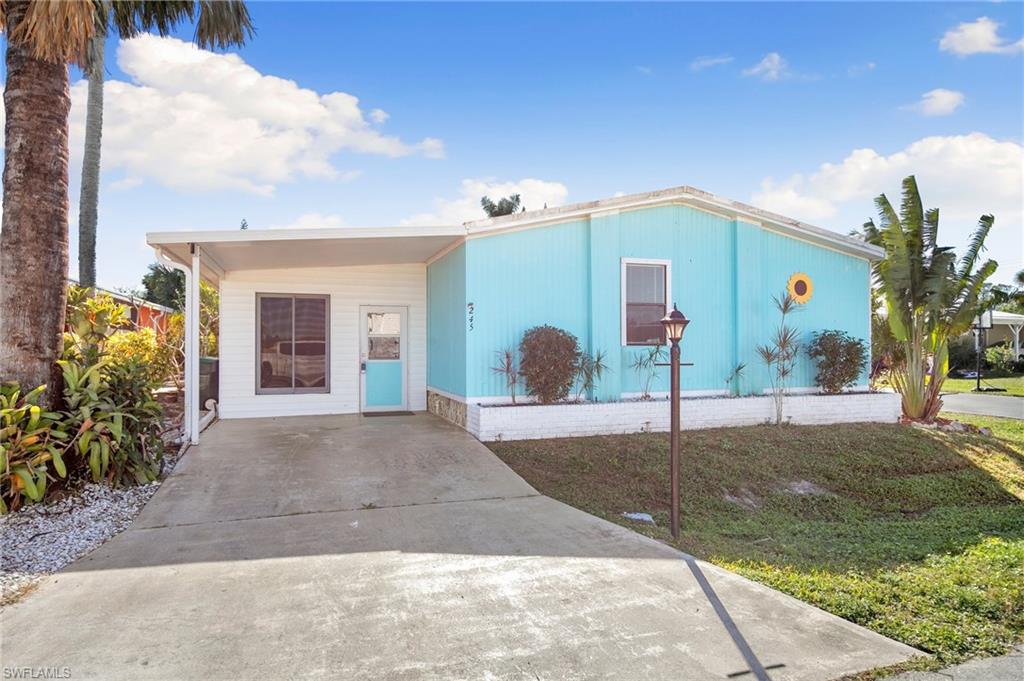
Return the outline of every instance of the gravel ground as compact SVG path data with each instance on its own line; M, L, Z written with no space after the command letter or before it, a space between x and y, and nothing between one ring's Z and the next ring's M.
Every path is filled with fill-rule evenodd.
M59 571L74 560L91 551L128 527L173 468L177 460L177 448L166 453L163 477L146 485L114 489L106 485L89 483L70 496L51 503L22 506L17 512L0 517L0 605L9 604L31 589L47 575Z

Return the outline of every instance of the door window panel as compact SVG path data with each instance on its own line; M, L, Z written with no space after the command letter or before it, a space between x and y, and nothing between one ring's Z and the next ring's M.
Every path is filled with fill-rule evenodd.
M369 312L367 316L367 358L373 360L400 360L401 314L393 312Z

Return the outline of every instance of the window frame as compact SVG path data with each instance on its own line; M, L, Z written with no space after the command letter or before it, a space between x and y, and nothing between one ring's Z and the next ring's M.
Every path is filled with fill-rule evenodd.
M667 313L672 296L671 284L672 280L672 261L668 259L624 258L620 262L620 338L622 347L650 347L657 344L629 342L627 334L627 271L629 265L651 265L664 267L665 309ZM663 334L661 345L667 344Z
M310 294L288 293L256 292L255 297L255 351L254 364L255 374L254 381L256 394L286 395L293 394L331 394L331 298L329 294ZM261 300L265 298L292 299L291 323L292 327L291 339L292 347L292 372L290 388L265 388L260 385L262 360L261 345ZM295 301L301 299L310 299L323 300L325 304L325 374L323 387L295 387L295 335Z

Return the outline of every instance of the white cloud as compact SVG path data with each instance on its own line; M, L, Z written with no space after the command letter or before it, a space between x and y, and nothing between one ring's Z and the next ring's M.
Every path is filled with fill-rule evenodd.
M481 198L486 195L495 201L513 194L520 194L522 205L528 210L542 209L545 205L551 207L563 204L568 196L568 189L563 183L530 178L512 182L498 182L493 179L466 179L461 182L460 197L451 199L441 198L434 199L432 211L417 214L403 221L402 225L455 224L487 217L480 205Z
M906 175L915 174L926 206L940 208L940 241L962 248L981 215L989 212L996 216L996 225L989 239L989 252L1000 264L999 277L1005 280L1024 265L1024 149L1019 142L997 140L975 131L966 135L925 137L888 156L868 148L855 150L839 163L824 163L810 175L795 175L779 182L767 177L751 200L755 205L796 218L813 222L827 220L841 233L857 228L869 217L874 217L873 198L883 192L898 206L900 183Z
M923 94L919 102L901 108L917 111L926 116L943 116L951 114L964 103L965 97L962 92L940 88L936 88Z
M383 124L390 118L390 114L383 110L379 108L373 108L370 113L370 117L373 122L377 124Z
M875 62L867 62L860 64L855 64L848 67L847 72L848 76L853 77L858 77L867 73L874 71L877 66Z
M309 212L301 215L289 223L272 225L271 228L294 229L333 228L345 226L345 222L341 216L337 214L325 214L317 212Z
M643 75L648 76L653 75L653 68L649 66L639 65L635 67L637 72Z
M768 54L756 65L743 71L743 75L748 77L752 76L757 77L764 81L776 81L789 75L789 69L788 64L784 58L777 52L773 52Z
M689 66L691 71L698 72L708 68L729 63L735 59L729 55L722 55L720 56L702 56L698 57L691 62Z
M961 56L984 53L997 54L1010 54L1024 50L1024 38L1012 43L998 35L998 31L1001 24L983 15L973 22L964 22L946 32L941 39L939 45L940 49Z
M235 54L215 54L180 40L145 34L119 43L118 65L133 81L108 80L105 85L103 164L105 170L121 170L124 176L122 187L148 178L175 189L197 191L231 189L271 195L276 185L301 177L336 180L350 179L350 175L336 169L332 158L341 151L397 157L419 154L432 158L443 156L443 143L431 137L414 144L380 132L369 122L382 123L388 114L375 109L366 118L357 97L344 92L317 93L292 81L260 73ZM72 88L71 149L81 150L84 132L87 83L79 80Z

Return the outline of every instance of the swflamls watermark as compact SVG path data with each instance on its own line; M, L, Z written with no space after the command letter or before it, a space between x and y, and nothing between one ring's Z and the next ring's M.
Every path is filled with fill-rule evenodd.
M9 679L40 680L47 679L68 679L72 678L71 668L66 666L42 666L38 667L25 666L21 667L3 667L2 672L2 678L6 680Z

